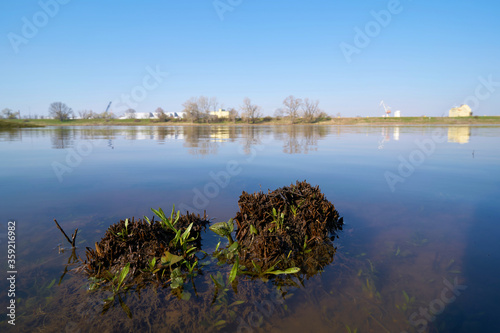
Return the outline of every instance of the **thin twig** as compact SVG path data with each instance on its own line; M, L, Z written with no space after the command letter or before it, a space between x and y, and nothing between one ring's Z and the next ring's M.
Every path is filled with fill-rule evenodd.
M67 240L72 246L74 248L75 246L76 238L78 230L78 227L72 235L72 240L69 239L69 238L62 228L58 223L56 219L54 219L54 221L59 230L60 230Z
M69 243L73 245L72 241L71 241L62 228L61 228L56 219L54 219L54 221L56 224L56 225L58 228L63 234Z

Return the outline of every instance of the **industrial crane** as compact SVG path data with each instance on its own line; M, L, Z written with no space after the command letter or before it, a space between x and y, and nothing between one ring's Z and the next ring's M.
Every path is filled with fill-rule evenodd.
M107 113L109 109L112 102L110 101L105 111L105 113Z
M389 108L391 107L386 106L386 105L383 100L380 103L381 107L382 105L384 109L386 114L386 117L390 117L389 116L391 112Z

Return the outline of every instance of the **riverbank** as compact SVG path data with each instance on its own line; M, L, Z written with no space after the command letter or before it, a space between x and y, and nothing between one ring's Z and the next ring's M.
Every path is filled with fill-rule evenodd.
M28 121L22 120L1 120L0 118L0 129L6 129L23 128L38 127L42 127L45 125L38 124L29 120Z
M0 120L0 128L32 127L45 126L201 126L205 125L244 126L279 125L291 125L290 121L286 119L278 119L267 117L259 119L254 123L248 123L242 120L234 122L226 121L211 123L194 123L177 120L173 120L165 122L159 122L158 120L144 119L129 119L125 120L117 119L79 119L63 121L52 119L10 120ZM334 118L311 122L306 122L301 119L297 120L293 125L396 125L459 125L482 124L500 124L500 116L475 116L473 117L458 117L454 118L446 117L391 117L387 118L381 117L372 117Z

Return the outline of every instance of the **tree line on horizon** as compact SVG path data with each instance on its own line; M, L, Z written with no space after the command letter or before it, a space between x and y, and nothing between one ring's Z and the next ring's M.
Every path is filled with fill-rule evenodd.
M192 97L182 104L183 108L182 112L186 120L193 123L208 123L224 121L225 120L234 122L239 121L244 121L248 123L254 123L262 119L270 121L274 118L269 116L263 117L262 111L262 107L252 102L250 98L245 97L242 104L239 108L230 107L224 110L228 112L228 118L219 118L211 113L220 109L220 104L216 97L209 97L201 96L199 97ZM331 118L324 111L319 108L319 100L301 99L290 95L283 100L282 107L275 111L274 117L278 119L284 118L294 123L300 118L306 122L313 122L323 119ZM74 111L63 102L52 102L48 109L50 118L65 121L77 118ZM118 117L111 112L106 112L98 113L91 110L82 110L78 112L78 119L115 119ZM159 122L171 121L173 118L160 107L153 112ZM11 109L5 108L0 115L0 118L13 119L21 119L20 112L13 112ZM127 118L134 119L136 114L134 109L130 108L125 111ZM43 119L43 115L39 118ZM38 118L36 115L34 119Z

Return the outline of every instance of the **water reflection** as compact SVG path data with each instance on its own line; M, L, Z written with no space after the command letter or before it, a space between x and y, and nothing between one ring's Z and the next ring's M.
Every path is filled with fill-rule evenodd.
M0 141L22 141L22 139L23 131L16 129L0 129Z
M285 154L306 154L310 152L318 151L319 142L330 134L340 137L346 134L364 134L368 136L379 136L378 143L378 148L383 149L386 143L392 141L396 142L408 135L418 134L424 136L430 136L437 128L432 126L387 126L379 127L307 125L303 126L167 126L163 127L145 126L115 127L51 127L35 130L6 130L0 131L0 141L21 141L25 139L37 139L43 137L50 137L52 149L68 149L74 147L76 140L107 140L108 147L113 148L117 145L116 139L137 141L146 140L155 141L159 144L179 140L191 155L201 156L218 154L221 146L228 142L239 142L245 154L250 154L254 146L262 145L271 140L281 142L282 150ZM447 129L448 142L464 144L469 142L472 132L476 135L488 135L488 127L472 126L451 126L443 128Z
M458 126L456 127L449 127L448 130L448 142L452 142L462 144L468 143L470 138L471 132L471 127L469 126Z
M0 320L0 331L35 331L42 326L49 331L112 331L117 329L133 331L210 331L215 323L227 322L227 331L330 331L387 332L416 331L425 327L431 332L491 332L498 328L500 288L495 285L498 269L498 210L500 152L498 146L499 126L456 126L270 126L110 127L44 128L0 131L2 160L0 164L5 208L0 223L17 218L22 232L18 240L19 258L23 273L16 282L17 311L20 315L15 328ZM47 227L54 217L66 222L70 230L77 227L81 230L80 255L102 237L107 227L120 218L147 214L150 208L192 201L192 191L212 182L209 171L219 174L229 159L241 160L242 172L233 178L205 208L221 221L233 215L241 190L256 191L261 182L264 189L306 177L321 187L349 221L345 230L335 242L337 249L325 248L325 257L313 257L325 265L322 272L311 271L310 278L302 277L300 288L289 287L284 298L273 283L241 277L235 293L230 285L220 289L217 295L211 277L218 273L209 265L203 266L204 274L194 278L197 292L190 282L185 284L191 300L179 299L168 288L144 289L140 296L131 289L124 300L135 316L129 320L118 303L105 316L101 315L102 301L111 295L105 292L89 292L84 277L70 272L58 283L73 253L58 254L59 230ZM416 148L414 142L430 139L437 129L440 133L439 147L394 194L389 193L383 172L397 169L399 154L407 158ZM82 140L103 143L59 183L51 167L53 160L64 164L72 149L78 150ZM458 296L446 291L445 298L457 297L453 303L440 303L445 281L453 282L470 286ZM463 159L464 151L457 141L474 143L476 159ZM207 158L207 163L196 163L191 155L204 156L216 154L216 158ZM240 148L249 153L264 146L253 159L240 155ZM388 138L386 151L377 151L377 141ZM207 252L211 253L217 244L206 235ZM221 268L225 284L232 267L227 265ZM433 313L419 311L435 306L435 321L427 320ZM5 245L7 232L0 230L0 239ZM3 291L9 288L5 279L0 285ZM8 305L5 298L0 304L5 309ZM116 148L111 155L106 145Z
M329 128L322 126L302 126L298 127L292 126L285 126L283 127L276 128L274 137L275 139L283 142L283 152L287 154L306 154L312 151L317 151L318 147L318 140L328 135L329 133Z
M74 128L70 128L62 127L54 130L52 137L51 135L52 147L54 149L64 149L71 148L73 147L76 134L76 132Z

